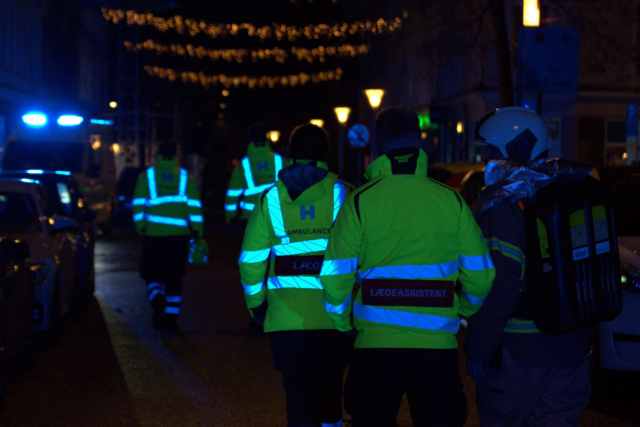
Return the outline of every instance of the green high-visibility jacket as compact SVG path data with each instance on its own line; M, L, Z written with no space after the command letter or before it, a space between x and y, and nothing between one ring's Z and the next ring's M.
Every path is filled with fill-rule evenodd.
M339 330L348 331L355 327L358 332L355 348L426 348L447 349L458 347L455 336L460 326L460 316L470 316L478 310L491 288L495 272L481 232L468 207L456 191L427 177L427 154L415 147L392 151L376 159L367 169L366 176L370 181L347 198L332 230L320 277L324 290L325 309ZM459 296L454 290L457 279L463 285ZM352 303L352 294L357 280L361 285Z
M201 200L194 180L185 169L179 167L176 159L166 160L159 156L155 166L150 167L139 175L134 192L133 207L133 218L137 232L142 235L153 236L172 236L189 235L193 230L202 237L204 227Z
M247 153L233 170L226 195L225 208L225 216L228 224L235 218L248 219L260 194L266 189L275 183L278 178L278 173L283 167L283 158L278 154L272 151L267 141L264 146L256 146L252 141L248 146Z
M331 228L339 210L350 189L349 185L339 181L335 174L329 172L325 178L306 189L293 201L281 179L271 188L260 195L257 205L248 222L239 260L240 272L246 303L253 317L253 310L268 302L264 330L268 332L287 330L336 329L324 309L322 287L318 277ZM326 164L318 163L320 167L326 169Z

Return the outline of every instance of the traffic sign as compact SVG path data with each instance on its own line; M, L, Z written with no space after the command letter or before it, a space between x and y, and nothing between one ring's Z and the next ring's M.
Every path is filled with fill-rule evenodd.
M359 149L365 148L369 144L371 135L369 129L366 125L362 124L355 124L348 130L348 140L352 147Z
M639 102L635 101L635 102L627 102L626 127L626 132L627 142L636 142L638 139L639 123L638 125L639 113Z

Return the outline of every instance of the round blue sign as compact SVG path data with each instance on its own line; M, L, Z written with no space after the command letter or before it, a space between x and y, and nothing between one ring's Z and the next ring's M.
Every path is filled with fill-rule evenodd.
M360 149L365 148L369 144L371 135L369 129L366 125L362 124L355 124L349 129L347 138L351 146L355 148Z

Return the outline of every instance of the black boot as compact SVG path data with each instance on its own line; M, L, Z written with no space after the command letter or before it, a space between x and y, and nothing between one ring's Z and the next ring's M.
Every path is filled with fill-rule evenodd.
M178 316L173 314L166 314L164 318L165 320L165 330L175 335L178 331L178 327L177 320Z
M165 328L165 316L164 312L166 304L165 297L162 295L158 295L152 300L151 304L153 309L153 313L152 322L154 329L159 330Z

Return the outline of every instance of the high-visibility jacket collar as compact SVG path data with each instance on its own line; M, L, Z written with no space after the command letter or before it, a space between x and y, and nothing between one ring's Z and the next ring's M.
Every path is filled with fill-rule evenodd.
M365 178L369 181L386 176L401 174L410 174L426 176L428 160L427 154L421 149L417 148L401 148L403 149L394 150L382 155L369 165L365 173Z
M272 151L270 145L266 142L264 146L256 146L254 142L250 142L248 145L247 150L247 155L251 156L252 155L258 153L262 153Z
M297 205L307 205L316 201L321 198L326 192L333 191L335 180L328 176L308 188L303 192L294 200L292 200L288 193L288 189L283 181L279 180L276 183L276 187L280 190L279 192L282 198L283 203Z

